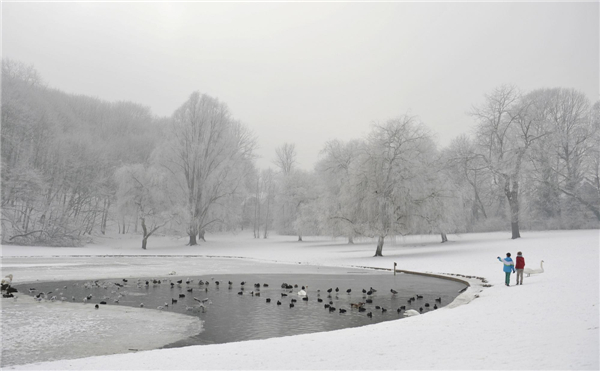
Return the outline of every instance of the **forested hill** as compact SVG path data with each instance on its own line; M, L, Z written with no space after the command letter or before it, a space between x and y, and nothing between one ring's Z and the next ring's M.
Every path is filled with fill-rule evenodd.
M153 116L149 108L130 102L107 102L96 98L67 94L45 86L35 70L18 62L2 60L2 210L3 240L15 243L32 242L36 240L67 246L78 243L78 238L85 233L91 233L92 228L106 229L107 214L115 192L114 171L124 164L143 163L147 161L161 135L161 124L164 120Z
M600 222L600 102L592 103L581 91L565 88L547 88L524 92L514 86L501 84L473 105L469 114L474 123L472 135L457 136L447 148L439 148L432 132L417 116L403 115L372 125L367 135L347 141L329 140L321 151L321 157L311 172L297 168L294 143L283 143L275 151L274 169L257 169L255 159L257 139L249 128L233 117L225 103L196 91L168 118L155 117L148 108L131 102L108 102L89 97L66 94L45 86L35 70L18 62L2 60L2 243L70 246L84 243L89 235L107 233L140 233L142 249L154 232L189 237L189 245L196 245L208 232L253 229L254 238L267 238L270 230L289 235L344 236L351 244L354 238L366 237L378 240L376 255L381 255L385 238L411 234L439 234L445 242L449 233L509 230L513 239L520 237L520 229L560 229L597 228Z

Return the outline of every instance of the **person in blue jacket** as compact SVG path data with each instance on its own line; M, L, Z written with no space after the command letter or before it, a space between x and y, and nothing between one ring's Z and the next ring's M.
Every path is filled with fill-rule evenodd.
M497 257L498 260L503 263L503 270L505 273L505 282L506 286L510 286L510 276L511 272L515 273L514 263L512 259L511 258L511 254L507 252L506 257L507 258L502 259L499 257Z

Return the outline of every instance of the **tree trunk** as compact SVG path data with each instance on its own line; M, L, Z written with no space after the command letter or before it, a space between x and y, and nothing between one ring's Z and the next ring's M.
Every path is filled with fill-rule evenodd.
M142 249L146 250L147 241L148 237L148 233L147 228L145 224L145 220L142 216L140 219L141 220L141 224L143 231ZM137 222L136 223L137 225Z
M444 243L448 241L447 237L445 233L441 233L441 237L442 241L440 242Z
M106 232L107 219L108 215L108 211L110 207L110 199L107 198L106 200L105 198L104 209L101 224L101 232L104 236Z
M265 222L264 235L264 237L262 238L266 239L267 238L268 228L269 217L270 203L270 196L271 195L267 196L267 206Z
M200 229L200 230L198 234L198 239L200 239L204 242L206 242L205 237L205 231L204 229Z
M354 237L350 236L348 238L348 244L354 244L353 238Z
M377 247L375 255L374 255L375 257L382 256L382 251L384 243L384 236L379 236L378 239Z
M197 245L197 242L196 237L198 233L198 225L196 219L193 219L190 223L188 227L188 229L189 241L188 246L192 246Z
M520 238L519 223L519 202L518 198L519 184L517 180L513 180L512 185L512 189L510 189L510 180L507 178L505 181L505 193L507 197L509 204L511 216L511 221L512 239Z
M302 242L303 240L302 241L302 237L300 234L298 237L298 242Z

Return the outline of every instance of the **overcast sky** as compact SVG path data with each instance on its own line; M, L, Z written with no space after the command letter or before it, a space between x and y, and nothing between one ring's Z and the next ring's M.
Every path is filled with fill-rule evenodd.
M2 56L34 65L49 86L66 92L93 96L110 101L127 100L149 106L155 114L169 116L196 90L217 98L228 105L234 116L252 129L259 139L260 167L270 166L275 148L286 142L296 144L300 167L311 170L325 141L336 138L347 140L365 136L373 122L382 122L406 113L418 116L436 135L441 146L447 146L453 138L472 129L474 122L466 113L483 100L483 95L503 83L513 84L525 91L547 87L567 87L583 91L593 102L599 98L599 2L577 3L213 3L12 3L2 2Z

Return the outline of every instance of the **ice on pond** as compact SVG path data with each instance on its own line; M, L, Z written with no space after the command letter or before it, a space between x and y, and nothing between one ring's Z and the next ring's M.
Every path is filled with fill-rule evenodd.
M1 367L5 366L62 359L69 359L155 349L200 333L202 329L200 318L175 313L137 308L101 305L97 310L93 304L85 304L56 301L38 302L24 294L19 294L17 299L2 299L2 354Z

